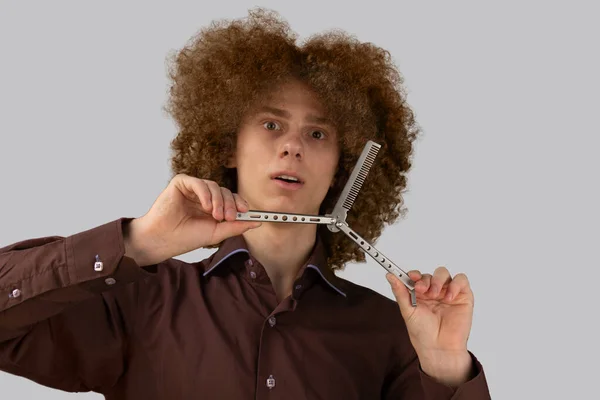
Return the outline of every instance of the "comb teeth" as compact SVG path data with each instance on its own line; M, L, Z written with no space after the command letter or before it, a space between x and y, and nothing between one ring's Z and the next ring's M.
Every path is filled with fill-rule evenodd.
M343 208L349 211L356 199L364 182L365 181L370 169L374 163L376 157L379 150L380 146L371 144L368 152L364 160L361 165L357 175L349 191L347 196L342 205Z

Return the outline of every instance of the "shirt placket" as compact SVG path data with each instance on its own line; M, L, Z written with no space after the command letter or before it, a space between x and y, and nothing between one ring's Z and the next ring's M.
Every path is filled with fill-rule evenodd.
M286 329L286 325L281 325L280 320L284 318L289 321L286 314L295 310L298 302L298 299L305 287L303 279L298 279L294 286L292 295L280 302L270 314L264 319L259 340L256 376L256 392L255 399L259 400L266 399L285 398L285 379L283 375L286 371L281 371L276 368L282 368L282 362L277 360L277 357L281 357L281 336L282 329ZM263 267L257 261L250 258L245 263L246 268L249 280L254 284L263 285L265 272ZM274 304L275 294L273 290L273 299L264 299L266 303Z
M291 298L287 298L278 305L277 307L265 320L261 331L258 357L257 382L256 400L279 398L283 398L277 394L281 393L281 383L278 387L278 381L280 384L282 380L279 373L284 371L278 371L275 361L276 353L281 350L277 348L276 342L282 343L277 336L280 334L280 329L286 329L280 326L279 321L284 315L294 309L296 301Z

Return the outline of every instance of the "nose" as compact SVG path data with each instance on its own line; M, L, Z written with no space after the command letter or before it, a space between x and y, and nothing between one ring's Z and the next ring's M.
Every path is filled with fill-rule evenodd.
M280 153L280 157L283 158L292 157L298 160L302 159L304 155L304 147L301 139L296 135L287 135L284 139L281 148Z

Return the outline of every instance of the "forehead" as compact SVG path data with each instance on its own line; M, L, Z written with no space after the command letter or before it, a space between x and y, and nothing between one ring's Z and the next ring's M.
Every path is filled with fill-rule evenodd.
M324 112L324 107L317 94L311 87L304 83L296 80L292 80L281 84L273 88L264 94L258 102L262 106L266 105L271 106L288 107L286 108L303 106L304 107L314 109L314 111Z
M293 81L278 86L265 94L251 107L249 115L266 114L271 114L283 118L291 119L295 113L311 122L332 124L327 114L326 110L318 96L309 86L301 82Z

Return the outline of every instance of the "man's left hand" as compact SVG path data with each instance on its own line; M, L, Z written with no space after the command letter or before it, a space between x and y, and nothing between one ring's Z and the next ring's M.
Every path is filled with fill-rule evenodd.
M402 316L405 320L410 340L418 356L423 371L429 375L448 385L456 386L470 379L473 371L472 360L466 347L472 325L474 298L467 276L461 272L453 278L446 267L437 267L433 274L422 274L414 269L407 274L415 283L415 292L417 300L417 307L412 307L409 291L399 279L390 273L386 276L392 288Z

